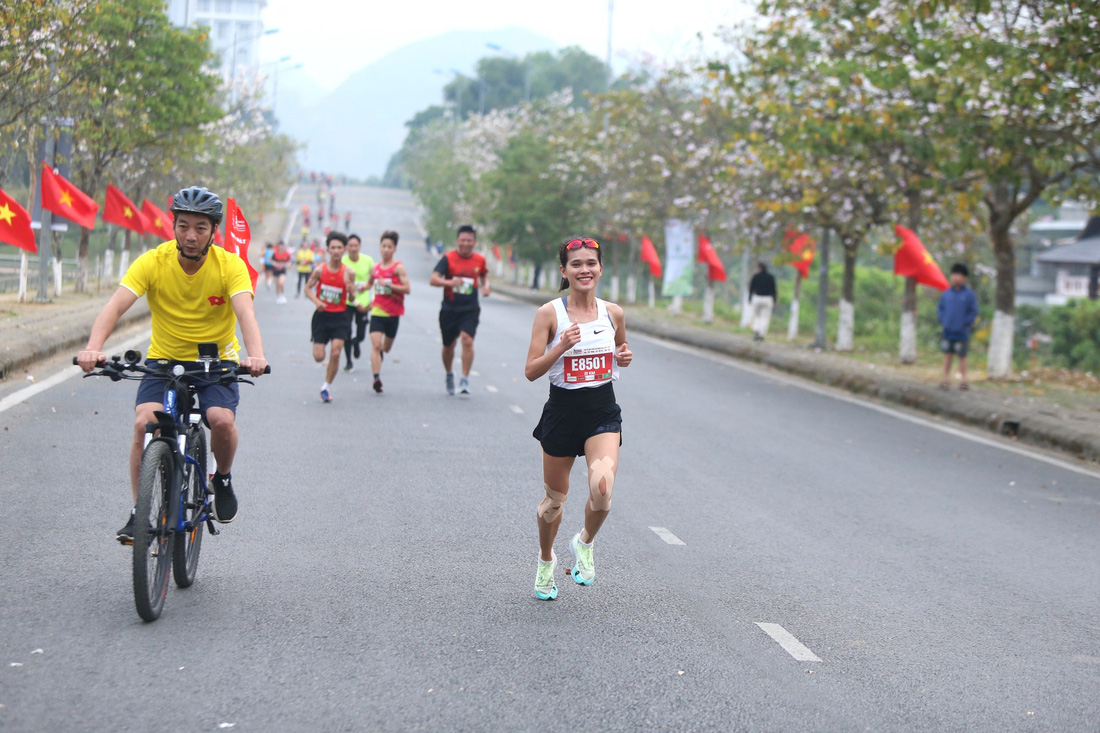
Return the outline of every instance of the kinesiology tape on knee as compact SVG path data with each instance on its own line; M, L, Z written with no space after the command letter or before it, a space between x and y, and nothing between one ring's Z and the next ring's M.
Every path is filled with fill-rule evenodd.
M547 524L552 523L558 519L561 515L564 502L566 498L566 494L555 491L549 487L549 485L544 484L544 489L546 495L539 505L538 510L538 517Z
M589 477L590 499L592 508L597 511L606 511L610 510L615 477L614 469L616 464L611 457L606 456L592 462L589 467Z

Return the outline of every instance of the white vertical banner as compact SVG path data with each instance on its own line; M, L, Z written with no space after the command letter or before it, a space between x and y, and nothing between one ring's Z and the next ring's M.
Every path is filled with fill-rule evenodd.
M662 289L662 296L691 296L695 262L694 229L691 222L672 219L665 223L665 234L666 256Z

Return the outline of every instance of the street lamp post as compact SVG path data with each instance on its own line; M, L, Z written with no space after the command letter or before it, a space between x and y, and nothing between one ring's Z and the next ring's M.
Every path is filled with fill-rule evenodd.
M233 37L231 49L231 68L229 77L232 84L236 79L237 49L240 42L255 40L262 37L274 34L279 32L278 28L268 29L256 34L242 38L237 37L238 25L234 21L233 32Z

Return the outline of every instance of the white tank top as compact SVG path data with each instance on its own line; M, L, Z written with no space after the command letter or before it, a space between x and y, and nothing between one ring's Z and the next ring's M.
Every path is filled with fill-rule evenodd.
M593 321L579 324L581 339L575 346L557 359L548 372L551 385L570 390L602 386L619 379L619 369L615 361L615 327L608 313L606 303L596 298L597 318ZM571 326L565 303L566 297L553 300L557 324L554 338L547 346L547 353L558 343L564 330Z

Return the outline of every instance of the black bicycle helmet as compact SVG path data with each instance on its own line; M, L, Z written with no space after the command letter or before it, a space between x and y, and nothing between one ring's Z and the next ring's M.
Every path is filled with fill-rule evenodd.
M204 215L210 218L215 226L221 222L223 215L223 206L218 196L204 187L192 186L181 190L174 196L169 210L174 213L194 213Z

